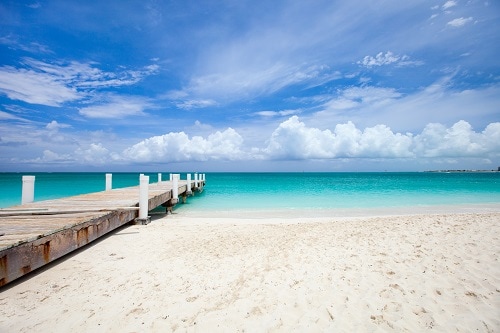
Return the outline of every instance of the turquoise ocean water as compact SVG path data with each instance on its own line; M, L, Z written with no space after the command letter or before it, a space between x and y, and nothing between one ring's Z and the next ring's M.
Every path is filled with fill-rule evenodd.
M469 173L206 173L207 183L204 192L189 199L187 204L178 206L178 210L201 211L245 210L330 209L375 208L495 203L500 203L500 172L476 173ZM35 201L50 199L105 190L105 173L26 173L26 175L35 175ZM0 207L4 208L21 203L22 173L0 173ZM139 173L113 173L113 188L139 185ZM147 173L152 183L157 181L157 173ZM170 178L168 173L162 173L163 180ZM181 178L185 180L185 174L181 174Z

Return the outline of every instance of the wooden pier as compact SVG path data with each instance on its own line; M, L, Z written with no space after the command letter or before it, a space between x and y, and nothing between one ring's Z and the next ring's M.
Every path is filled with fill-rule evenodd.
M128 223L145 223L139 219L139 186L117 189L52 200L35 202L0 210L0 287L28 273L85 245L121 226ZM169 211L176 203L174 195L178 194L180 200L185 201L188 195L188 180L178 180L178 191L174 191L172 181L149 184L148 189L148 211L163 205ZM203 189L205 181L197 181L197 189L194 181L189 181L193 193Z

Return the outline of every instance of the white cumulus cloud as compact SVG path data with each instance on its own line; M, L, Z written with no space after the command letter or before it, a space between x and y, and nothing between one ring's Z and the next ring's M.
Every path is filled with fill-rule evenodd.
M173 132L160 136L155 136L144 140L126 149L122 155L125 159L131 160L137 162L176 162L196 160L196 161L219 160L237 160L244 159L244 154L241 148L244 139L232 128L229 128L224 131L218 131L205 138L198 136L193 136L191 139L185 132Z
M328 129L322 130L312 127L307 127L296 115L281 124L272 134L267 147L263 151L269 159L327 159L348 157L353 158L422 158L475 157L490 158L500 156L500 123L492 123L482 132L475 132L468 122L461 120L449 128L441 124L428 124L419 135L395 133L387 126L381 124L360 130L351 122L336 125L333 131Z
M273 133L269 141L268 147L263 150L270 158L289 159L327 159L343 157L366 157L381 158L412 157L413 153L409 150L413 140L410 135L403 135L399 133L393 133L386 125L378 125L361 131L351 122L344 124L338 124L333 131L307 127L296 115L281 124Z
M441 124L428 124L424 129L420 135L415 136L414 141L414 149L418 156L427 157L481 157L500 154L500 123L491 123L483 132L478 133L473 130L470 124L462 120L453 125L450 129Z

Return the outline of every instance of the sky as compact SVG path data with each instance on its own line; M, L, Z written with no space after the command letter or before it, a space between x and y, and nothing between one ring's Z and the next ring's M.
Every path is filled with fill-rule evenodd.
M43 1L0 0L0 171L152 171L418 171L442 169L497 169L500 165L500 3L495 0L352 0L273 0L203 0L168 1L150 0L124 1L118 0L96 1L51 0Z

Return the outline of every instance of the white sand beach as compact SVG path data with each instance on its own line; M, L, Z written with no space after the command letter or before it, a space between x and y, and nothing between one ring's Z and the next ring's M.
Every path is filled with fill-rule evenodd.
M208 218L178 214L156 219L148 226L128 226L27 278L0 290L0 332L219 332L405 332L500 332L500 212L473 213L337 218L253 218L243 217Z

